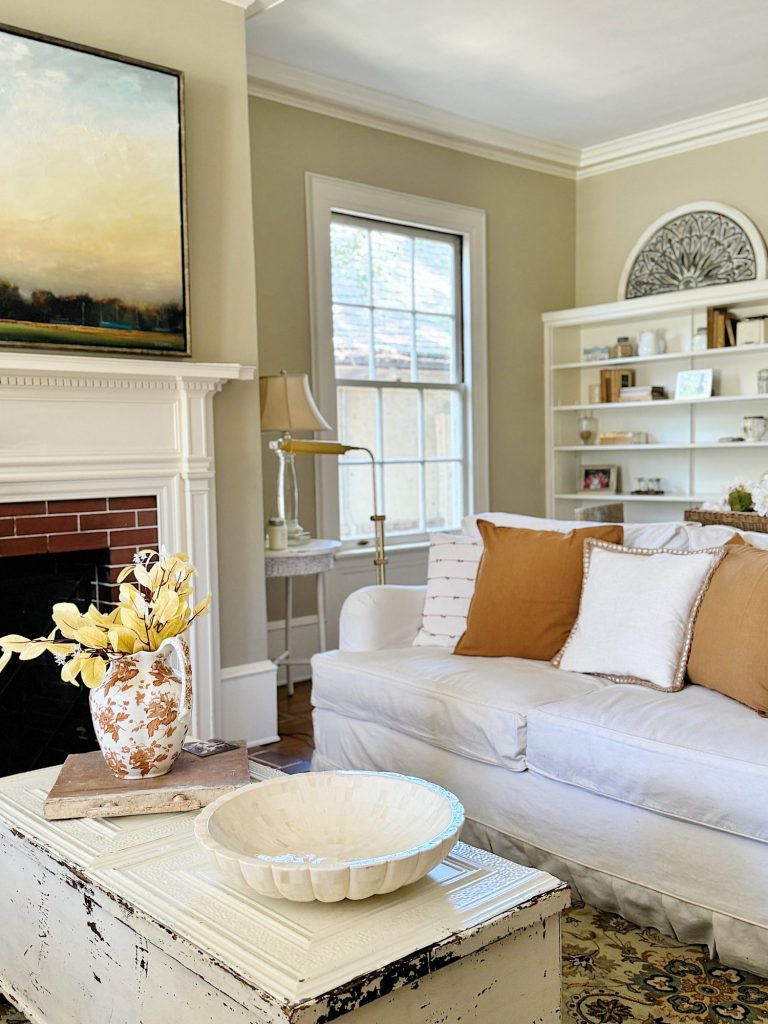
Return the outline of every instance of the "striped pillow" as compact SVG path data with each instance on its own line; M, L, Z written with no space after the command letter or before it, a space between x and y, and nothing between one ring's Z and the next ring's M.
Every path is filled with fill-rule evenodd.
M466 629L468 608L475 589L475 580L483 550L482 540L460 535L446 534L432 534L430 538L427 591L423 612L422 626L413 643L417 646L436 646L453 648Z

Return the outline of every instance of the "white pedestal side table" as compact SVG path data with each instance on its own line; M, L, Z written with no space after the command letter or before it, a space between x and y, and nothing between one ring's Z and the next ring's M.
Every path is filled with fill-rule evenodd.
M317 599L320 651L326 650L326 635L324 573L332 568L335 554L341 547L340 541L324 539L314 539L304 546L277 551L265 551L265 573L267 578L285 578L285 651L272 661L277 665L285 667L287 691L290 697L294 691L291 668L296 665L309 665L309 660L291 657L291 640L294 576L317 575Z
M556 1024L560 1019L560 911L571 902L566 885L544 872L521 866L461 843L426 877L389 895L332 904L294 903L240 891L220 878L193 836L194 812L93 820L45 821L42 803L59 770L51 768L0 780L0 988L36 1024L321 1024Z

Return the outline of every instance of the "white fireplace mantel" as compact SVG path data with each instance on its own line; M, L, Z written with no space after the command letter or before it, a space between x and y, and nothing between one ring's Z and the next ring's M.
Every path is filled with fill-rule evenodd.
M187 551L199 571L198 593L213 592L213 613L201 619L191 632L196 698L191 732L199 736L215 736L222 722L219 636L213 429L213 396L229 381L253 381L255 368L234 364L29 352L0 350L0 503L63 498L121 497L135 495L157 496L159 540L167 549Z

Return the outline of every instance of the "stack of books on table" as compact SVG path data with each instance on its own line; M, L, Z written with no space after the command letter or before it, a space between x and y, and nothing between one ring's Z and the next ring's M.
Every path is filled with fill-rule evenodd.
M666 398L666 392L663 386L629 386L620 388L619 401L625 402L662 400Z

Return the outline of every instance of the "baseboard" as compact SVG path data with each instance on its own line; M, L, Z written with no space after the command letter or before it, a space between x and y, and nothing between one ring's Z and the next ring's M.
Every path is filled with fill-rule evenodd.
M277 668L269 659L238 666L223 667L220 672L221 688L221 733L224 738L246 739L249 744L264 744L278 741L276 686Z
M309 615L292 619L291 638L292 657L309 660L320 649L318 615ZM270 658L277 658L285 649L284 631L285 627L284 620L273 620L268 623L268 653ZM295 666L292 670L292 678L294 682L311 679L311 672L308 666ZM285 685L285 668L278 668L278 685Z

